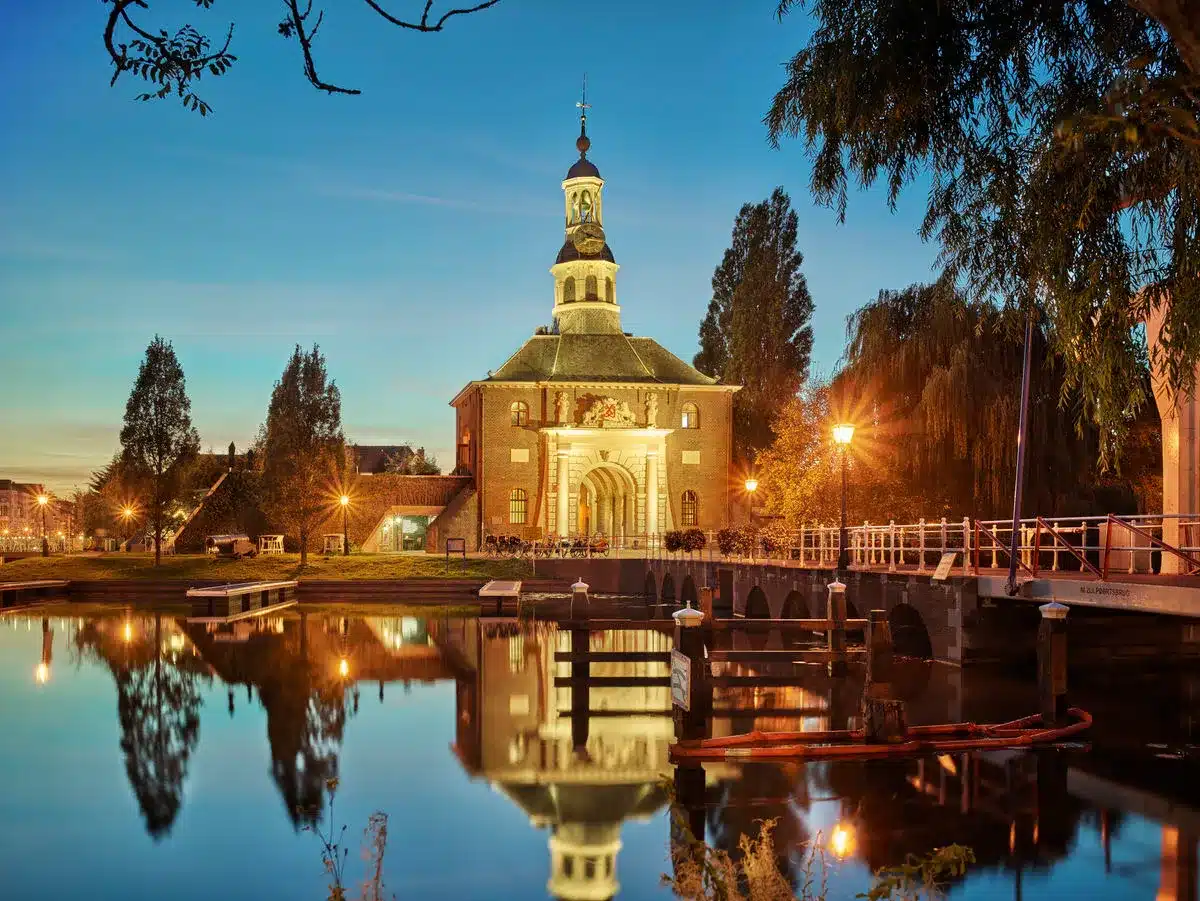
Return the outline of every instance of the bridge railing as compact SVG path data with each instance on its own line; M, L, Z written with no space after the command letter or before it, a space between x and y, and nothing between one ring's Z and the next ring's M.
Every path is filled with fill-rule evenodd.
M22 535L20 536L0 536L0 553L40 553L42 546L42 536ZM60 537L56 535L48 536L49 547L52 553L66 553L80 550L81 542L74 538Z

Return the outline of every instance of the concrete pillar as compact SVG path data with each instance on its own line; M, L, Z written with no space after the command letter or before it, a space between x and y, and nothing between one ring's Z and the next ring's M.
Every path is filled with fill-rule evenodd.
M689 606L671 615L675 621L674 638L674 649L672 653L672 682L677 678L675 657L679 655L687 658L689 674L689 703L686 708L673 702L676 688L672 686L673 704L672 708L676 738L682 742L696 741L711 736L712 696L705 645L709 630L706 626L710 621L699 611Z
M606 535L611 534L611 523L610 516L612 499L610 495L597 492L595 503L596 511L595 526L594 530Z
M568 520L569 516L569 449L560 447L557 453L557 496L556 531L559 536L566 537L570 535L571 531Z
M1163 515L1200 513L1200 397L1170 391L1163 374L1154 366L1152 381L1156 404L1162 421ZM1176 547L1191 544L1195 529L1180 529L1179 519L1164 519L1162 535L1164 542ZM1148 342L1152 353L1161 346L1161 331L1168 301L1153 311L1146 321ZM1162 554L1162 573L1187 572L1186 563L1168 551Z
M658 452L656 448L647 450L646 463L647 467L646 476L646 534L651 535L657 535L659 530L658 521Z

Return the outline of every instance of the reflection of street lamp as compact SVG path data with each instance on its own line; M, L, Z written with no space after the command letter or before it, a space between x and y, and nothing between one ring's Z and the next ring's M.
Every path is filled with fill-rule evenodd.
M37 503L41 509L42 533L42 557L49 557L49 549L46 524L46 511L49 501L48 495L43 494L37 495Z
M349 674L349 661L344 657L339 660L338 669L339 674L342 678L346 678Z
M340 502L343 514L343 555L347 557L349 553L348 532L347 522L348 506L351 500L347 494L342 494L340 498Z
M844 859L853 853L855 841L854 829L851 825L840 822L833 827L830 839L830 850L838 859Z
M849 551L847 537L847 518L848 468L847 464L850 444L854 435L855 425L847 423L842 423L834 426L832 431L834 440L841 448L841 479L842 483L841 502L841 517L839 538L838 571L845 572L849 567Z

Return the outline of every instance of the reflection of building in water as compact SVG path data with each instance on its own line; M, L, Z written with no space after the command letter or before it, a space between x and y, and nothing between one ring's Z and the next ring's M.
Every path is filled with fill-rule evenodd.
M637 654L662 653L671 649L671 636L652 630L611 631L561 630L553 625L501 626L461 621L433 624L435 641L470 675L459 679L456 751L467 773L484 778L514 801L537 828L549 828L550 870L548 890L555 898L606 901L619 891L616 868L622 822L650 817L667 801L660 781L669 771L666 751L673 738L669 686L637 684L637 680L668 676L667 663L637 659ZM586 651L624 652L627 659L592 663L583 658ZM615 686L587 680L608 677L626 682Z

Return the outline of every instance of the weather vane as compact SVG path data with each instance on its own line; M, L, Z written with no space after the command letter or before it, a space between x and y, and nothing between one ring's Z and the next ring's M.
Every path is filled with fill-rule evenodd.
M586 124L587 110L591 108L587 101L586 97L587 77L585 72L583 79L582 100L576 103L576 107L580 109L581 123L581 127L586 128Z

